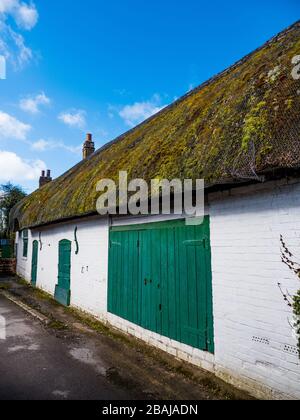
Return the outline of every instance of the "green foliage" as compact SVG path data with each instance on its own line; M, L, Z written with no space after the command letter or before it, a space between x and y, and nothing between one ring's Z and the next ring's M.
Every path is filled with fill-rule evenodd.
M300 359L300 289L292 298L289 294L282 291L281 284L279 284L279 288L283 296L284 300L291 309L292 307L295 318L295 321L293 327L296 331L298 338L298 343L299 357ZM280 239L281 245L281 249L282 261L297 277L299 281L300 278L300 264L295 261L293 255L284 241L283 237L281 235Z
M293 300L293 308L296 319L296 328L298 336L298 348L300 353L300 290L299 290Z
M9 215L12 208L24 198L25 198L26 194L21 187L8 183L0 186L0 215L1 219L0 224L0 237L6 237L8 234L7 230L9 223Z
M242 149L247 152L249 145L250 141L254 141L254 143L259 139L263 139L264 134L264 129L266 126L267 113L266 106L266 101L261 101L252 108L248 114L245 119L245 125L243 130L242 145Z

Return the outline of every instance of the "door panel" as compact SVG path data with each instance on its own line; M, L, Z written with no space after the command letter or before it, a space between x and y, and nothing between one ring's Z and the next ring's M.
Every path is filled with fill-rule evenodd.
M109 264L108 306L108 311L117 315L134 323L140 323L140 310L139 306L141 289L138 279L139 267L138 232L111 232L110 237Z
M163 311L162 290L161 267L162 257L161 253L161 249L162 237L161 238L162 231L158 230L151 230L151 241L150 246L152 250L151 261L151 284L150 294L151 300L149 313L150 319L151 330L156 332L162 335L162 315Z
M144 230L139 233L139 283L141 287L141 298L140 325L147 329L160 333L162 329L162 311L161 288L161 230Z
M71 242L67 240L63 240L59 242L59 248L58 252L59 256L58 271L58 283L55 290L55 297L58 302L66 306L70 306L71 288Z
M151 297L152 287L151 263L152 253L152 249L150 243L151 239L151 235L149 231L143 231L139 233L139 265L140 269L139 278L139 282L141 289L140 312L140 325L147 329L151 329L152 323L151 324L150 313L152 301Z
M31 284L34 286L36 286L37 282L37 277L38 259L38 241L34 241L33 243L32 250L32 259L31 278Z
M213 351L213 331L210 255L209 236L209 219L205 218L204 224L200 226L187 226L183 223L162 223L131 227L112 230L110 236L109 279L108 307L109 311L142 327L173 339L200 349Z
M206 284L204 250L204 242L200 239L201 235L201 228L195 226L191 226L177 231L177 240L180 257L178 261L179 266L180 302L180 327L181 341L198 348L205 349L207 344L206 336L207 332L206 321L207 316L206 299Z
M178 340L177 329L177 314L178 310L177 303L178 294L176 276L176 263L177 259L175 255L175 229L163 229L161 233L161 253L162 257L161 272L161 283L162 305L162 334L175 340Z

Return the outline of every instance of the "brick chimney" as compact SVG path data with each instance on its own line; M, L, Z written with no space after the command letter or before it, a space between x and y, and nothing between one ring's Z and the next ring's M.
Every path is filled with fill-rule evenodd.
M86 139L83 146L83 160L90 156L91 155L95 152L95 145L92 139L92 134L88 133L86 137Z
M47 173L43 170L40 177L39 182L39 188L43 187L43 186L52 181L51 172L50 170L47 170Z

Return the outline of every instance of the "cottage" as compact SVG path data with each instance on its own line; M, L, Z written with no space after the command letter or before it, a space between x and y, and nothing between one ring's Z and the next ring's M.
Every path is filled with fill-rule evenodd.
M202 85L143 123L95 152L91 134L84 144L82 161L57 179L51 181L51 173L43 174L40 188L15 207L11 214L11 225L16 232L18 274L36 286L52 294L61 303L79 308L118 328L193 364L208 370L257 396L268 398L300 398L300 364L291 308L286 305L283 296L286 290L293 296L299 287L297 276L283 263L286 246L300 260L300 84L295 69L300 50L300 26L298 22L222 73ZM183 215L129 216L101 216L96 212L97 182L105 178L118 181L119 172L127 169L130 179L205 179L205 219L201 226L187 226Z

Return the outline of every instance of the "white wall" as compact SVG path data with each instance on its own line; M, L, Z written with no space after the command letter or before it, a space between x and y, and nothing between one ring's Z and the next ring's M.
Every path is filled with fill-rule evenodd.
M289 324L292 315L281 294L277 284L281 283L284 291L288 290L292 295L300 286L299 280L281 261L280 234L284 237L286 243L294 254L296 260L300 262L300 183L288 185L285 181L213 195L210 199L211 233L213 284L215 345L215 362L219 370L223 369L226 374L230 373L243 380L250 379L266 385L280 393L300 398L300 362L296 350L297 341Z
M20 233L17 233L16 235L17 253L16 258L17 256L17 266L16 270L18 275L24 279L30 281L31 275L31 270L32 248L32 237L30 229L28 232L28 253L27 258L23 257L23 241Z
M106 298L107 292L108 252L108 220L102 220L98 218L93 218L90 220L78 221L78 223L60 224L38 230L33 230L29 232L29 238L28 259L22 258L23 248L22 241L17 236L18 246L18 256L17 273L29 282L31 277L32 242L39 239L39 235L41 232L42 251L39 246L38 261L37 286L50 294L54 295L58 272L58 244L60 240L65 239L72 241L71 266L71 304L102 318L107 310L107 302ZM76 226L78 227L77 236L79 247L79 254L75 255L76 247L74 237L74 231Z
M72 241L71 304L89 312L123 330L182 359L208 370L257 396L268 398L300 398L300 364L296 350L296 339L289 324L291 310L286 305L277 285L279 281L292 295L300 286L300 282L281 261L280 244L280 234L300 262L300 183L288 183L284 181L233 190L229 192L209 195L209 212L210 216L212 257L215 355L206 353L145 330L129 322L107 313L108 234L109 230L108 222L97 219L53 226L42 230L43 250L39 253L38 276L38 286L53 294L57 282L58 242L62 239L68 239ZM22 245L18 246L18 273L30 281L32 240L38 239L38 230L29 234L29 253L26 262L22 257ZM141 223L164 220L168 217L113 220L113 224ZM75 256L74 229L78 225L79 256Z

